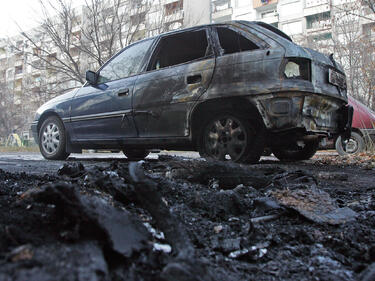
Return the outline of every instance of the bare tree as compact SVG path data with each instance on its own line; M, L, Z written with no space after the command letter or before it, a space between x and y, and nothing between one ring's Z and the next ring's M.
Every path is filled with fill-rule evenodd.
M348 79L348 92L355 97L360 97L359 88L360 73L361 71L360 67L362 59L361 44L362 35L360 22L358 17L337 10L332 19L332 27L335 34L333 38L335 58L337 59L344 68Z
M374 99L375 91L375 52L374 54L375 46L375 41L373 37L375 33L375 23L370 23L363 27L363 36L361 39L361 47L362 59L360 67L361 71L361 75L360 84L361 88L365 95L365 103L375 109L375 97Z
M375 14L375 0L362 0L362 2L365 6L369 7L371 11Z
M30 48L22 50L29 56L38 58L38 60L32 60L28 62L34 68L42 71L47 70L47 74L55 79L54 83L57 89L60 84L67 90L67 83L71 81L81 84L85 82L84 72L90 66L100 66L122 48L138 39L137 35L151 6L150 1L146 0L133 0L129 1L117 0L106 1L98 0L86 0L85 5L78 8L73 8L72 3L64 0L53 1L49 0L39 0L43 18L39 27L29 32L21 33ZM18 49L17 44L13 44L14 48Z
M8 135L14 131L18 131L26 126L28 120L24 116L24 112L23 107L21 101L17 100L12 91L7 87L6 83L0 82L0 125L1 123L0 130L0 137L6 138Z

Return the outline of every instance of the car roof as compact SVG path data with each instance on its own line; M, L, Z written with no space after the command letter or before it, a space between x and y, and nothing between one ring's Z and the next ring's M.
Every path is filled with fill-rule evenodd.
M230 20L232 21L227 21L218 23L214 23L201 25L185 28L166 32L150 37L137 41L138 42L140 42L144 40L155 39L162 36L176 34L188 31L192 31L201 29L207 27L215 26L230 25L243 25L250 26L255 25L259 27L267 29L272 32L290 41L293 41L290 37L280 30L273 26L264 22L258 21L251 21L239 20L241 21L234 20Z

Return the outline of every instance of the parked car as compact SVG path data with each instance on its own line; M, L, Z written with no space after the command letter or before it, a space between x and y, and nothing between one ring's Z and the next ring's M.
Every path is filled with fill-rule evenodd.
M337 151L340 155L353 154L361 152L367 149L375 148L374 146L375 142L375 112L357 100L350 96L348 96L348 101L351 106L353 106L354 110L352 125L352 132L350 137L347 143L345 144L346 148L344 151L343 147L341 137L338 137L335 142L335 147Z
M350 135L352 108L347 105L346 80L343 70L333 58L295 44L287 35L270 25L260 22L233 21L225 23L201 26L171 32L137 42L123 49L100 68L97 72L87 71L86 75L87 83L77 90L67 93L49 101L38 109L31 129L39 144L41 152L46 159L65 159L71 153L78 153L85 149L121 149L129 159L140 159L146 157L151 149L197 150L204 157L220 160L230 159L237 162L257 162L267 145L279 159L298 160L311 158L318 148L319 140L330 134L335 136L341 134Z

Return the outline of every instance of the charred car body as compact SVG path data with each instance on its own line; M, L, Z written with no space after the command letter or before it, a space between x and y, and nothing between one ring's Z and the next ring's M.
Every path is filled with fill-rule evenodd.
M95 72L86 72L87 83L81 88L53 99L38 109L32 130L44 157L48 159L65 159L70 153L79 152L86 148L99 149L122 149L127 157L138 159L145 157L150 149L198 150L202 156L221 160L228 159L239 162L254 162L258 160L265 146L270 148L279 159L299 160L310 158L316 152L320 139L329 135L350 135L352 109L347 104L345 76L341 67L336 64L333 58L297 45L286 35L272 26L259 22L237 21L197 27L171 32L137 42L125 48Z

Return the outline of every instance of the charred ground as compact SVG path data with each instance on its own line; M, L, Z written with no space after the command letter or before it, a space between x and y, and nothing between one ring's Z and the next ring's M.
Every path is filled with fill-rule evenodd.
M68 161L60 168L43 169L48 173L30 173L34 166L31 162L26 165L29 169L27 173L0 168L0 280L374 280L375 244L375 187L373 167L367 163L344 163L341 158L328 157L294 164L275 161L264 161L257 165L241 165L165 156L136 164L114 159L106 162L84 161Z

